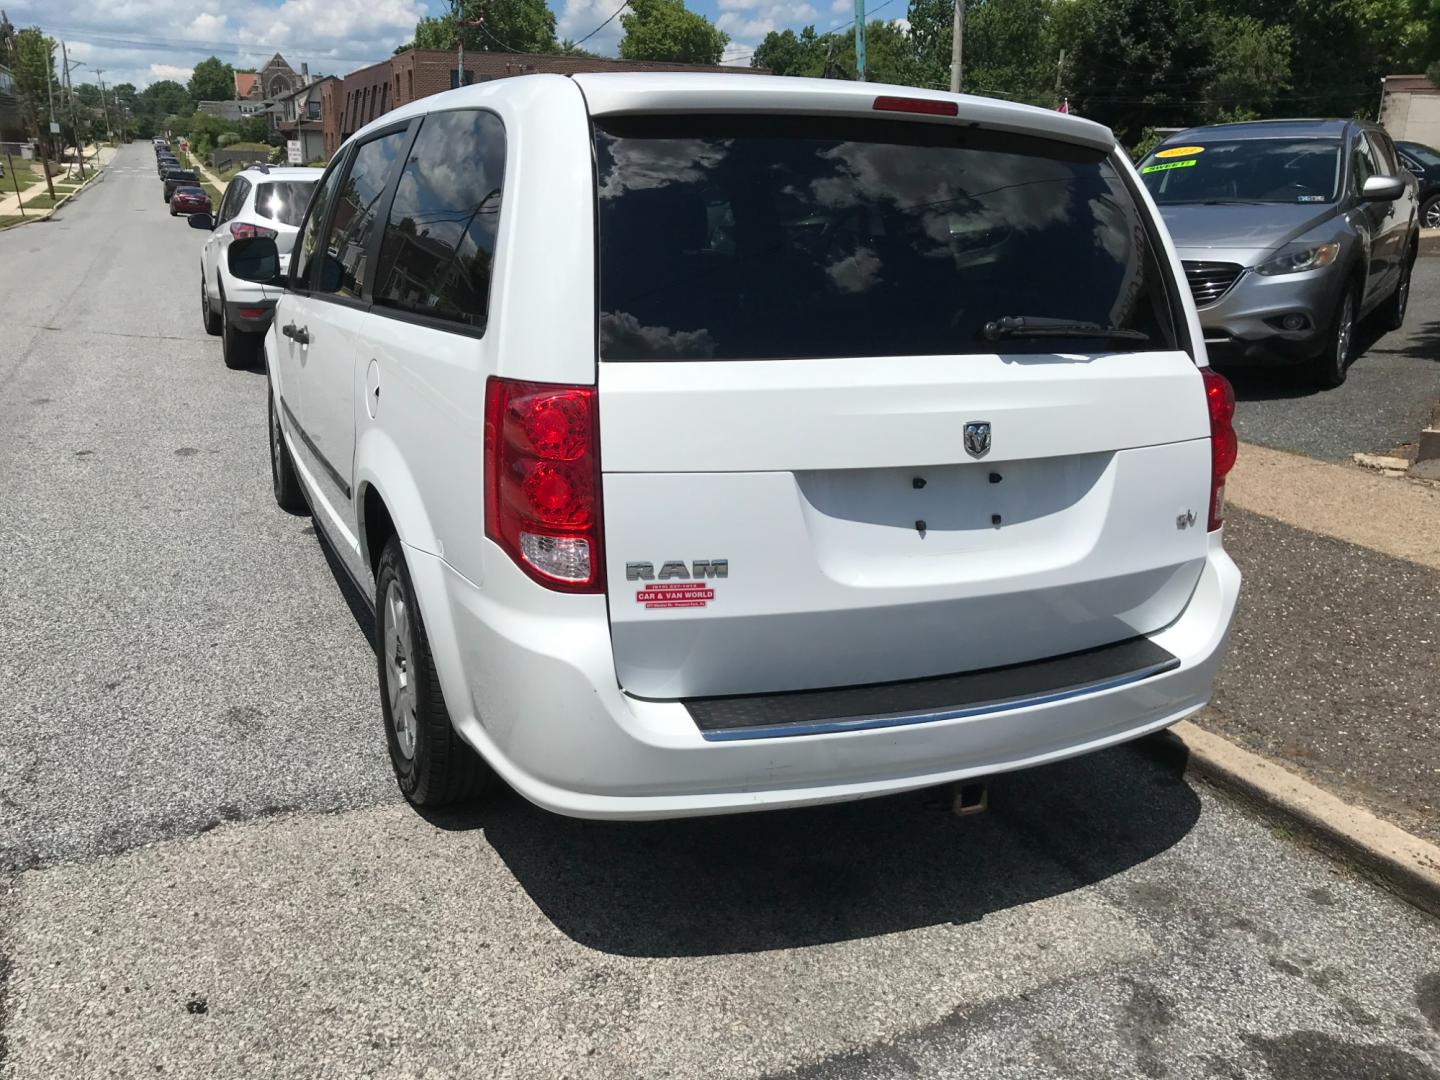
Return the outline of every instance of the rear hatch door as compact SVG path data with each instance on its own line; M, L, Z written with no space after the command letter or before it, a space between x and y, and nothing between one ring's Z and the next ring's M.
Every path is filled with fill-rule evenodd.
M1102 148L951 123L850 116L627 115L595 117L599 261L599 393L609 610L618 681L632 695L663 699L842 686L960 672L1060 655L1156 631L1182 611L1204 562L1210 451L1201 376L1179 340L1184 319L1151 222Z

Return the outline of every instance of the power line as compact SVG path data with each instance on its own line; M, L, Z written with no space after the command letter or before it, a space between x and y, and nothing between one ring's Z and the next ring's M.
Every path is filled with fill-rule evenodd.
M621 12L629 5L629 0L623 0L620 6L605 20L598 26L588 34L574 42L577 47L591 38L622 13Z

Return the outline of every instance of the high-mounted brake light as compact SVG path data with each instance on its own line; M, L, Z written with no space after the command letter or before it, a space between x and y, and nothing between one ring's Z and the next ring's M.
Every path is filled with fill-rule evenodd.
M1202 372L1210 423L1212 458L1212 469L1208 529L1214 531L1222 525L1225 480L1236 461L1238 450L1238 438L1233 425L1235 402L1233 388L1227 379L1212 369L1206 367Z
M595 387L522 382L493 376L487 381L485 435L485 531L531 578L554 590L592 593L604 590L597 401Z
M898 112L945 116L958 116L958 106L956 102L942 99L931 99L889 96L878 96L874 101L872 108L877 111Z

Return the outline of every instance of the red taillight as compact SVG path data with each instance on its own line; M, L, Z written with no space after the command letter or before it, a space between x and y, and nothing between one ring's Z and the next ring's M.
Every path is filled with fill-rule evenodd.
M600 592L604 590L597 403L595 387L522 382L493 376L487 382L485 442L485 531L531 578L553 589L575 592Z
M236 240L255 237L268 237L273 238L278 235L277 231L269 228L254 225L247 222L232 222L229 228L232 238Z
M238 307L238 313L241 317L252 318L259 318L266 314L267 309L263 307Z
M929 115L958 116L958 105L954 101L939 99L930 99L890 96L879 96L874 100L873 109L878 111L902 112Z
M1225 481L1237 458L1238 440L1233 424L1235 401L1233 389L1228 380L1212 369L1206 367L1202 372L1209 416L1212 448L1212 475L1208 527L1212 531L1220 527L1223 520L1223 506Z

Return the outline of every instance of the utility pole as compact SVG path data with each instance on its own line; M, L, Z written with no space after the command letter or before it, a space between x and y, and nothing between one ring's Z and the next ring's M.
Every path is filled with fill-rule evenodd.
M82 183L85 178L84 157L82 139L75 105L73 89L71 82L67 48L62 39L61 43L64 77L64 87L69 100L70 110L77 152L77 163Z
M463 60L464 62L463 30L465 23L463 16L463 0L452 0L452 7L457 33L457 88L465 86Z
M105 90L102 76L104 69L95 69L95 73L97 77L97 82L99 86L103 113L107 131L107 139L111 139L115 136L110 123L108 107L105 97Z
M58 129L55 119L53 90L54 86L53 55L53 43L47 51L46 81L49 106L49 129L44 143L53 153L55 142L54 137ZM51 200L55 201L55 193L49 165L50 154L42 152L42 168ZM38 102L34 107L38 108Z
M960 92L962 81L963 38L965 14L965 0L954 0L952 36L952 56L950 82L950 91L955 94Z
M1055 94L1057 105L1057 109L1063 106L1065 100L1062 95L1062 83L1066 52L1062 47L1059 51L1055 84Z
M856 63L857 77L858 81L866 81L865 12L865 0L854 0L855 32Z

